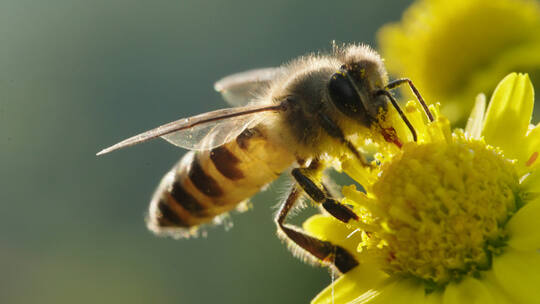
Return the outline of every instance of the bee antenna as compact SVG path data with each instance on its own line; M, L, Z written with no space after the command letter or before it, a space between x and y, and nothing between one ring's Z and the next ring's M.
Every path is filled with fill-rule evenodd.
M376 96L383 95L387 96L390 100L393 106L397 111L404 122L410 130L412 134L413 138L413 139L416 143L417 139L417 134L414 128L400 107L395 99L389 91L383 89L376 92Z
M408 84L412 91L423 108L430 122L434 122L434 117L428 107L421 95L411 80L407 78L402 78L390 82L385 88L386 89L393 89L403 84Z

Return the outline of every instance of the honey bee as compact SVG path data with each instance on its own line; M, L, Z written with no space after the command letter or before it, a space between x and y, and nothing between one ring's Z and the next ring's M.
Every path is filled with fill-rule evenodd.
M303 56L279 67L253 70L228 76L215 83L215 89L234 107L210 112L172 122L127 139L101 151L98 155L160 137L175 145L191 150L164 176L151 200L147 222L149 229L158 234L185 237L191 236L196 227L211 222L248 199L289 169L295 183L280 208L275 219L279 234L307 258L335 268L343 274L359 264L354 257L342 247L312 237L299 228L285 223L288 214L305 194L332 216L345 223L358 218L354 212L331 196L326 186L317 178L325 167L320 156L340 157L346 153L353 155L366 166L370 166L361 152L348 138L381 123L390 103L396 109L416 140L416 133L389 90L403 84L409 85L424 108L430 120L434 119L410 79L400 79L389 82L381 57L367 45L348 44L334 47L331 53ZM399 145L400 140L381 127L384 138Z

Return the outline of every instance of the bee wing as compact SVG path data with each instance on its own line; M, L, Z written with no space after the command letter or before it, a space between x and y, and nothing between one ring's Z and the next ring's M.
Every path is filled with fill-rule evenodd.
M238 116L221 120L218 120L202 124L186 129L163 135L161 137L172 144L180 147L192 150L209 150L235 139L236 137L246 129L261 121L261 117L265 114L253 115L246 115Z
M120 142L97 153L98 156L122 148L144 142L157 137L161 137L164 139L177 146L192 150L207 150L225 143L233 139L245 129L265 118L260 112L281 111L285 110L285 104L274 104L270 105L252 105L243 107L223 109L205 113L187 118L180 119L166 124L140 134L134 136Z
M216 89L228 103L234 106L243 106L249 103L256 96L269 86L270 82L286 72L286 68L282 67L273 67L269 68L263 68L250 70L230 75L221 79L214 84L215 91Z

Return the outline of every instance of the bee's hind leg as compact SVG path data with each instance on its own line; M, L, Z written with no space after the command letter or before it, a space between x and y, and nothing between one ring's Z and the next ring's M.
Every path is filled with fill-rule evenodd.
M288 214L301 197L303 193L299 185L294 184L288 196L282 204L278 213L275 219L278 229L279 234L291 243L295 249L299 247L308 252L314 258L322 263L334 265L340 273L345 273L358 265L356 259L345 249L340 246L316 238L305 233L301 228L290 225L284 223ZM309 258L310 256L303 255L304 258Z

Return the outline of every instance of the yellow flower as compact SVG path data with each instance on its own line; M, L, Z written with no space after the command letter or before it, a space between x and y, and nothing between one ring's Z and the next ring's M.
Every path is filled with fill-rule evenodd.
M464 131L458 128L452 132L448 121L435 106L429 106L436 118L434 122L426 122L419 106L411 101L406 105L406 113L418 134L418 142L412 142L409 130L393 112L388 120L404 143L400 149L395 145L381 148L376 160L380 165L369 172L351 158L343 160L342 169L362 185L366 192L359 191L353 186L343 187L343 203L351 206L361 219L345 224L327 215L315 215L304 223L304 229L316 237L344 247L356 257L360 264L339 278L316 297L314 303L540 303L540 178L538 169L540 146L540 126L530 126L534 94L528 75L513 73L504 78L496 88L486 112L484 95L479 96Z
M418 0L406 10L400 23L387 25L382 28L378 34L380 48L389 72L397 77L407 77L413 80L426 99L444 104L442 111L452 121L462 121L473 106L471 101L478 92L490 93L500 79L511 71L517 70L529 73L536 84L540 84L540 6L538 1L524 0L459 0L455 1L433 0Z

